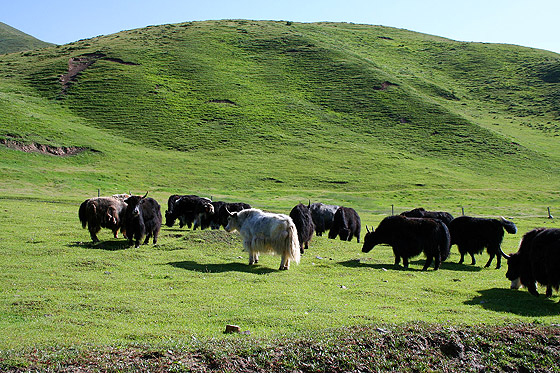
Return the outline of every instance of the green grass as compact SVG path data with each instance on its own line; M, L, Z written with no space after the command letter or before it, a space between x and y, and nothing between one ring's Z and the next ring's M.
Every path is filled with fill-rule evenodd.
M127 248L125 239L113 240L108 230L102 231L100 244L92 245L87 230L82 230L77 219L77 205L62 201L1 199L2 222L13 222L25 216L25 230L19 225L4 229L0 235L2 263L0 325L3 331L0 346L14 349L32 346L93 344L98 345L145 343L163 344L169 341L180 341L221 336L226 324L236 324L256 337L268 337L283 333L313 331L350 326L421 321L448 324L554 323L557 317L556 295L552 300L536 299L525 291L510 290L504 269L482 268L488 255L478 256L478 266L458 265L457 249L439 271L420 272L424 259L420 257L413 261L409 270L394 269L391 248L382 246L367 254L361 253L361 244L329 240L325 237L315 238L299 265L293 265L289 271L278 271L279 257L263 255L258 266L248 266L239 235L218 231L195 231L163 227L158 245ZM543 219L516 220L521 232L548 223ZM505 251L514 251L521 235L506 235L504 246ZM379 221L379 215L365 215L370 222Z
M263 255L259 266L249 267L238 235L217 231L196 232L163 227L159 245L132 249L103 230L99 245L91 245L88 232L78 224L77 208L85 198L101 194L149 192L164 208L171 193L196 194L229 201L243 201L262 209L286 213L299 202L320 201L355 207L365 224L375 227L384 216L417 207L485 217L507 216L518 225L519 234L504 236L504 251L515 252L522 234L537 226L557 227L557 221L547 219L547 207L560 216L560 165L557 54L513 46L459 42L387 27L329 23L307 24L235 20L190 23L150 27L43 49L0 56L0 141L84 147L90 150L72 157L57 157L0 147L0 255L3 266L0 275L0 347L21 352L29 347L143 345L164 346L220 337L227 323L236 323L257 338L321 332L325 329L425 322L446 325L553 324L558 317L557 294L550 301L510 289L504 269L481 269L488 255L478 256L478 266L459 265L456 247L440 271L421 272L423 257L413 260L410 270L394 269L391 248L382 246L362 255L360 244L316 238L298 266L279 273L279 257ZM69 59L97 52L104 53L63 93L58 77L66 72Z

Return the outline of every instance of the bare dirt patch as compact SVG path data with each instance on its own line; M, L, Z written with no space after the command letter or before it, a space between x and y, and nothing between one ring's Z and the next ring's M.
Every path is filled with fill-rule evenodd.
M125 61L119 58L108 57L107 55L101 52L96 52L70 58L68 62L68 73L61 75L59 80L62 85L62 93L65 94L73 81L77 81L76 80L79 74L85 70L90 66L100 59L126 65L139 65L139 64L132 62Z
M87 151L100 152L93 149L85 147L69 146L61 146L61 147L42 144L34 142L30 143L26 143L19 141L7 139L0 139L0 144L1 144L9 148L29 153L33 152L38 153L49 155L58 156L69 156L76 155L82 152Z

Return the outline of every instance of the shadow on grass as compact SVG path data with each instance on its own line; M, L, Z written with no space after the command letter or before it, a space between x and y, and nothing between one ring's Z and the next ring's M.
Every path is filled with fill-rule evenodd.
M402 265L394 265L394 263L386 264L370 263L371 259L354 259L352 260L344 261L338 263L344 266L354 268L366 268L383 270L410 271L421 271L425 263L426 259L418 259L410 261L408 269L404 268ZM440 267L440 269L458 271L463 271L476 272L481 271L482 268L449 262L443 262ZM434 262L428 267L428 271L433 271Z
M66 245L70 247L91 248L97 248L102 249L108 251L112 251L123 250L131 247L128 244L128 240L124 239L114 239L116 240L101 241L97 243L87 242L74 242Z
M181 261L179 262L171 262L166 264L177 268L204 273L213 273L236 272L242 272L256 274L262 274L276 272L281 270L260 267L259 265L251 265L239 263L210 264L202 264L192 261Z
M490 289L476 291L481 295L475 297L471 300L463 302L467 305L478 305L485 309L499 312L512 313L520 316L533 317L542 317L560 314L560 304L554 301L554 298L545 298L542 294L539 298L530 294L525 290L514 290L507 288L492 288Z

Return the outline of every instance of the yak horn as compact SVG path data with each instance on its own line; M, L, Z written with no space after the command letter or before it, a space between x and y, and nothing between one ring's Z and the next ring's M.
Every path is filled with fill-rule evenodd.
M142 198L142 199L146 198L147 194L148 196L148 190L146 193Z
M504 250L500 249L500 253L504 258L509 259L510 259L511 256L510 255L506 255L503 251Z
M370 233L370 231L367 226L368 225L365 226L366 228L367 233Z
M233 216L234 214L230 212L228 208L226 207L228 206L224 206L225 209L229 216Z

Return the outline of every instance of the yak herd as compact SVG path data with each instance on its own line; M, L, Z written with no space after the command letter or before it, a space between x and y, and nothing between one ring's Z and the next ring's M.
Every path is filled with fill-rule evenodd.
M378 244L385 244L392 247L396 266L402 261L404 268L408 268L410 259L424 253L426 260L422 270L427 270L433 261L435 271L448 258L451 246L455 244L461 256L459 264L463 264L466 253L470 255L472 265L476 264L475 254L481 254L485 248L490 258L484 267L489 267L496 256L496 269L500 269L502 256L507 260L508 268L506 276L511 282L511 288L526 287L531 294L538 296L537 283L546 287L546 296L551 297L553 288L558 291L560 284L560 229L550 228L538 228L528 232L523 236L517 253L506 255L501 248L504 231L514 235L518 230L514 223L504 218L494 219L463 216L455 218L447 212L436 212L419 208L384 218L375 229L366 227L367 232L364 237L362 251L369 252ZM354 238L360 243L361 221L357 212L352 208L321 203L297 204L288 215L265 212L244 203L230 203L212 200L194 195L171 195L168 200L168 206L165 212L165 224L171 228L178 219L179 227L223 229L229 232L238 231L242 237L244 249L249 252L249 265L257 264L259 253L271 253L281 255L280 270L288 270L291 262L299 262L313 235L319 236L328 231L328 238L350 241ZM150 237L156 245L162 222L161 207L155 199L149 197L121 194L108 197L96 197L87 199L79 206L79 218L84 228L88 228L93 243L99 242L97 235L101 228L109 228L117 239L119 230L131 245L148 244Z

